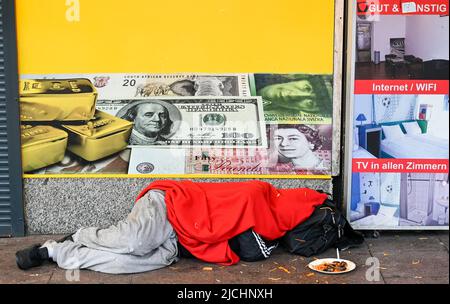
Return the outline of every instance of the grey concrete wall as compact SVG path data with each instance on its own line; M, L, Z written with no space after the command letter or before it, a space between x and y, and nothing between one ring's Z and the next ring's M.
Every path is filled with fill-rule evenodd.
M59 178L24 179L24 200L26 228L27 234L64 234L74 232L79 228L89 226L106 227L120 220L124 219L132 207L136 197L141 190L154 180L150 179L90 178L85 179ZM331 193L332 189L331 180L279 179L263 179L280 188L289 188L306 187ZM245 181L242 179L229 179L219 180L215 179L203 180L198 179L199 182L214 182Z

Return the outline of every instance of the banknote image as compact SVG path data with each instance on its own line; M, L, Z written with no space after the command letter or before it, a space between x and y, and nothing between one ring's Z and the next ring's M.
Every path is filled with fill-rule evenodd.
M250 149L244 148L230 149L224 148L220 149L196 148L190 149L186 156L186 174L213 174L266 175L331 175L331 146L332 134L330 125L297 125L287 124L285 125L267 125L267 134L270 145L268 149Z
M250 96L250 90L248 74L147 74L143 73L133 74L113 73L111 74L59 74L37 75L21 75L21 79L29 79L84 78L89 79L97 90L99 99L128 99L144 97L175 96L232 96L236 97L243 96Z
M67 151L66 152L62 161L54 165L32 172L35 174L89 174L95 173L108 174L127 174L129 161L131 152L131 149L127 149L105 158L93 162L87 161Z
M162 96L242 96L248 96L248 83L246 75L216 75L152 75L146 75L145 80L139 83L136 87L136 92L135 97Z
M267 132L269 140L269 147L268 152L269 158L268 162L269 172L272 174L310 174L319 175L323 174L327 175L331 174L332 129L332 125L307 125L282 124L278 125L267 125Z
M186 172L192 174L229 174L262 175L269 173L268 166L268 162L269 158L267 153L267 149L253 149L243 148L239 149L219 148L211 149L193 148L188 151L186 157Z
M84 82L88 83L96 93L85 100L73 97L66 105L67 95L43 96L70 113L91 113L87 110L71 111L86 103L95 109L93 121L89 115L68 119L68 115L55 115L39 103L39 108L34 105L43 97L33 95L32 106L22 106L22 120L28 120L33 127L38 121L51 116L55 128L69 133L69 145L57 154L45 155L56 159L26 170L28 174L182 174L269 175L331 175L332 110L332 77L327 75L235 74L67 74L48 75L21 75L25 90L41 90L41 84L51 84L57 91L64 83L75 95ZM126 135L117 140L123 130L115 127L116 120L127 126ZM27 161L33 156L36 161L43 161L43 157L23 151ZM42 152L43 148L36 146Z
M260 96L263 98L265 119L268 124L331 124L332 120L332 75L287 74L255 74L250 76L251 91L253 96Z
M135 100L98 100L97 109L129 121L133 123L133 128L129 142L129 146L163 146L175 148L196 147L226 147L231 148L240 147L267 148L267 142L261 97L197 97L193 98L185 97L166 97L164 98L150 98Z
M167 141L178 131L179 131L182 120L181 113L176 106L169 102L161 100L141 100L139 101L134 101L127 105L118 112L117 116L128 121L133 122L134 126L129 141L129 145L165 145Z
M185 155L186 153L184 149L163 149L144 147L133 147L131 154L128 174L185 174Z

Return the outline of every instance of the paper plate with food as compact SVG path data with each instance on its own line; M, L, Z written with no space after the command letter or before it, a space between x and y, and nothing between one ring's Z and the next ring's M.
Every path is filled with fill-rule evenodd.
M356 264L351 261L342 259L330 258L323 259L318 259L313 261L308 264L308 267L312 270L322 273L327 274L340 274L347 273L352 271L356 268Z

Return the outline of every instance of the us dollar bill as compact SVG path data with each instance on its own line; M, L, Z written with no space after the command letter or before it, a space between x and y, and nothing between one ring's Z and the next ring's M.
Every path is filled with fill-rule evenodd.
M193 98L185 97L163 97L154 98L136 99L97 100L97 109L127 120L133 122L134 126L129 142L129 146L164 146L177 148L198 146L219 147L247 147L252 148L267 147L267 141L264 117L262 107L262 101L260 97L197 97Z
M189 149L170 149L150 147L133 147L131 154L128 172L128 174L185 174L185 156L188 150Z
M55 79L78 78L85 78L89 79L97 90L99 99L126 99L157 96L233 96L251 96L248 75L246 74L151 74L139 73L133 74L114 73L110 74L57 74L35 75L21 75L21 79Z

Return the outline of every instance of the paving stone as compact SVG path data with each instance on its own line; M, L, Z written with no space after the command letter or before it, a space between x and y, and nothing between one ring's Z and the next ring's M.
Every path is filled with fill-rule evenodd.
M25 271L19 269L16 264L14 252L10 250L6 250L0 246L0 284L9 284L32 283L37 283L44 284L48 282L56 266L55 264L47 263L40 267L38 267Z
M32 283L46 284L49 281L57 265L53 263L45 263L41 266L25 271L19 269L16 264L15 257L16 251L23 249L34 244L42 243L46 240L54 236L43 235L38 236L32 236L16 238L0 238L0 284L9 284Z
M427 251L442 251L447 249L442 243L438 236L432 233L428 232L419 232L399 231L395 233L382 233L381 237L377 238L366 238L366 242L368 245L371 252L402 250Z
M58 268L54 271L49 283L50 284L127 284L131 283L131 275L121 275L106 274L92 271L88 270L66 270Z
M445 251L436 252L436 251L421 252L396 250L395 252L377 252L373 253L373 256L379 259L381 272L384 278L402 278L413 279L417 277L425 278L440 277L449 277L449 254Z
M436 231L435 233L436 235L442 243L444 247L445 246L448 251L449 249L449 231Z
M366 239L366 243L358 247L340 253L340 257L355 262L357 266L356 270L344 275L326 275L311 271L307 266L309 262L317 258L336 257L336 251L331 249L322 254L308 258L289 254L281 248L277 249L269 259L252 263L242 261L236 265L230 266L223 266L207 263L194 259L183 259L174 265L161 269L141 274L123 275L109 275L86 270L80 271L80 281L67 281L65 270L57 268L56 264L50 262L29 271L22 271L16 267L14 255L16 251L36 243L41 243L48 239L61 239L61 235L28 236L24 238L0 239L0 283L50 283L54 284L81 283L127 283L144 284L153 283L176 284L180 283L229 284L363 284L404 283L443 283L448 284L449 279L449 252L441 243L448 241L448 233L443 232L409 233L403 234L396 232L389 234L382 234L379 239ZM366 279L366 274L374 264L366 263L373 254L380 262L381 279L373 282Z
M13 247L17 249L15 250L19 250L28 246L39 243L43 243L47 240L52 239L57 240L63 237L63 235L32 235L24 237L8 238L0 238L0 246L4 246L6 245L9 247Z
M389 278L385 278L386 283L389 284L449 284L449 277L422 277L418 276L414 278L408 278L400 277L402 278L397 277L393 278L387 277Z
M16 273L4 272L2 270L2 272L0 276L0 284L47 284L51 277L51 273L44 273L28 272L21 275L20 275Z
M209 264L193 259L181 259L179 262L167 267L149 272L138 274L134 274L131 279L133 284L170 284L185 283L189 284L193 283L200 284L210 284L215 283L215 270L219 269L220 266ZM211 270L206 271L202 269L206 267L211 268Z
M39 267L34 268L26 271L20 270L15 264L8 264L0 263L0 267L1 271L0 276L0 284L6 284L29 283L36 283L47 284L55 268L55 265L47 265Z
M309 258L301 257L277 250L272 257L264 261L252 262L248 262L242 261L236 265L230 266L220 266L212 264L208 264L194 259L183 259L179 262L169 267L147 273L134 275L132 281L134 284L163 283L189 283L212 284L313 284L321 283L324 284L345 284L356 283L360 284L373 283L367 281L365 277L366 267L365 262L368 256L368 251L364 254L356 254L350 251L342 253L341 257L352 260L358 265L356 270L350 273L341 276L320 274L311 270L307 267L308 263L314 260L314 257ZM323 254L318 257L335 257L335 250Z

